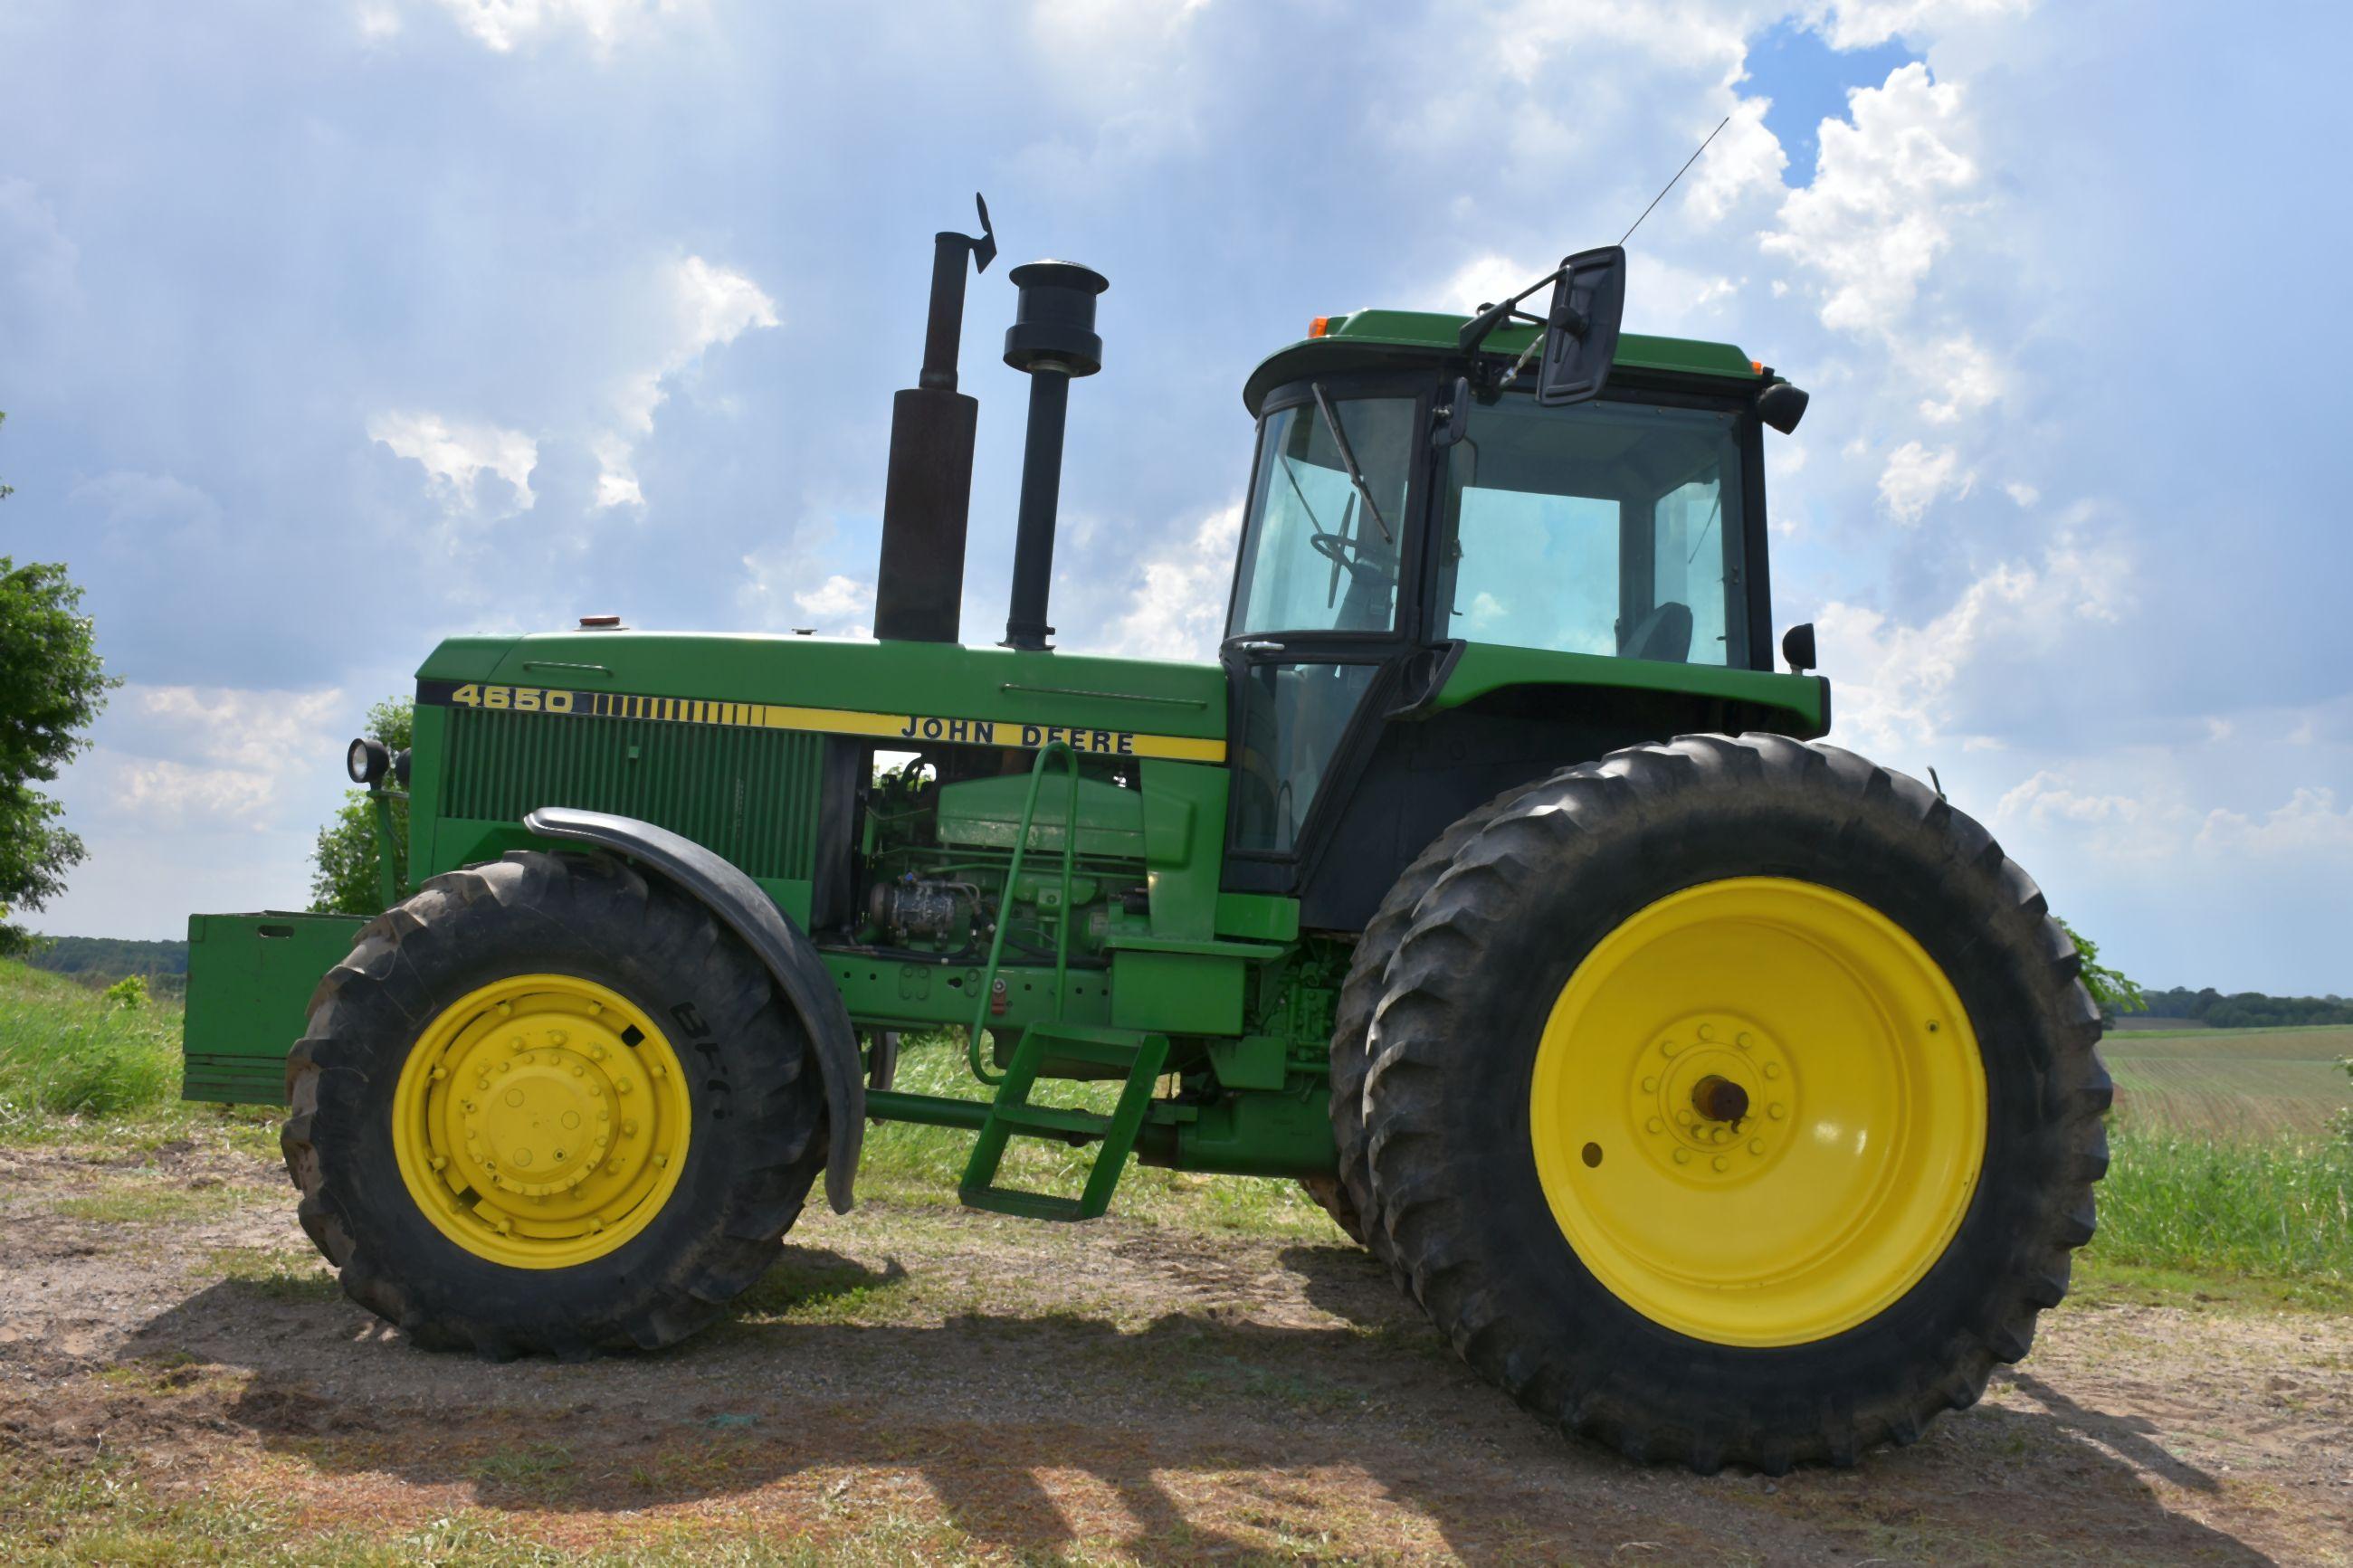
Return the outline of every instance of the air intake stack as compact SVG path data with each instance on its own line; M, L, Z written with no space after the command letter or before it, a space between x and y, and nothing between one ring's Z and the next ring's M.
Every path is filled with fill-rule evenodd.
M1102 342L1094 331L1095 299L1109 287L1106 278L1081 265L1041 260L1015 268L1008 277L1019 290L1016 323L1008 331L1004 356L1008 364L1032 376L1008 620L1003 646L1018 650L1045 650L1053 629L1046 621L1070 381L1101 369Z
M944 231L936 235L923 362L917 387L895 394L877 579L874 635L883 640L958 641L977 406L976 399L956 392L966 257L984 272L997 250L984 200L976 197L983 234L976 237Z

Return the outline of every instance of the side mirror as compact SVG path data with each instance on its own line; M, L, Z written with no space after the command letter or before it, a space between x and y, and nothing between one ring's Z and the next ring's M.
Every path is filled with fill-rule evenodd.
M1782 652L1793 673L1802 674L1817 667L1818 663L1815 627L1811 622L1792 626L1785 632L1782 641Z
M1434 410L1434 426L1431 437L1431 447L1440 449L1450 447L1464 439L1472 396L1468 377L1459 375L1455 380L1447 403Z
M1547 318L1536 395L1537 404L1550 408L1590 400L1601 391L1615 362L1624 300L1626 264L1623 247L1613 246L1579 253L1564 260L1557 277Z
M1757 412L1763 422L1781 434L1791 434L1798 426L1809 405L1810 395L1788 383L1776 383L1760 392L1756 400Z

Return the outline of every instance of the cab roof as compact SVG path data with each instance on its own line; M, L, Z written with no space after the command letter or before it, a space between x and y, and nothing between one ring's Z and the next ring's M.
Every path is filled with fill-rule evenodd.
M1322 319L1321 331L1273 353L1252 372L1244 385L1244 403L1254 417L1272 388L1319 373L1427 363L1456 355L1460 331L1470 318L1448 313L1366 309ZM1623 332L1620 339L1616 365L1626 369L1724 378L1754 385L1771 378L1770 374L1735 345ZM1537 327L1517 323L1495 330L1482 343L1481 355L1516 358L1536 338Z

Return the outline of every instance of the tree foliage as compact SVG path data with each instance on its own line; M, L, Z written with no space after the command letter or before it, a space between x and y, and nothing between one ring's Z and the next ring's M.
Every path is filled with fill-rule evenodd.
M2063 919L2052 917L2073 942L2081 957L2081 978L2105 1016L2147 1010L2141 986L2119 971L2098 963L2098 945L2076 931Z
M2290 997L2251 992L2225 994L2210 986L2197 990L2181 987L2147 993L2147 1010L2155 1016L2189 1020L2217 1028L2353 1026L2353 1002L2338 995Z
M313 851L312 911L373 915L385 908L379 873L376 810L366 791L347 790L343 805L320 832ZM363 731L396 753L412 744L413 701L392 697L369 709ZM388 802L393 828L391 851L395 866L405 870L407 859L408 802L403 799Z
M7 921L12 910L37 910L62 890L66 872L86 857L81 840L58 824L64 808L36 786L55 781L60 769L89 745L87 731L104 706L107 691L118 682L105 674L90 618L79 612L82 594L59 563L31 563L19 566L8 556L0 556L0 952L21 952L32 944L31 934Z

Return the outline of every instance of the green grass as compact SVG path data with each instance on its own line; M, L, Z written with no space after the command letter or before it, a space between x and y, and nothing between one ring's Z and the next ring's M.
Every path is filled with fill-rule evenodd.
M19 1122L63 1117L111 1117L173 1104L180 1092L182 1007L175 1001L153 997L142 1007L125 1007L103 1002L97 993L72 981L13 962L0 961L0 1133Z
M2306 1283L2324 1296L2353 1297L2353 1145L2303 1139L2253 1142L2126 1129L2116 1131L2111 1171L2098 1190L2100 1230L2089 1255L2100 1263L2189 1276Z

